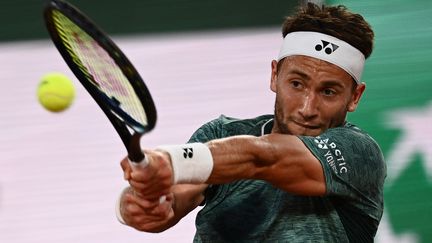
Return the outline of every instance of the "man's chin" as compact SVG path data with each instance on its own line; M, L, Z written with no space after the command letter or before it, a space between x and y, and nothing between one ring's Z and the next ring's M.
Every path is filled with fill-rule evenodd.
M289 128L289 126L286 130L289 132L287 134L295 135L296 136L312 136L314 137L319 135L324 132L322 128L307 128L299 126L294 126L296 127Z

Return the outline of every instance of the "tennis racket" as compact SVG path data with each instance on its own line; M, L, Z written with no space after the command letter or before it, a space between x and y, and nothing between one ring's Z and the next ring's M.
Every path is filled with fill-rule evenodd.
M155 106L150 93L140 75L128 59L110 38L77 8L62 0L50 0L44 10L44 20L51 38L58 50L71 70L107 116L122 140L127 150L129 159L133 165L145 167L147 162L140 146L140 137L154 128L157 116Z

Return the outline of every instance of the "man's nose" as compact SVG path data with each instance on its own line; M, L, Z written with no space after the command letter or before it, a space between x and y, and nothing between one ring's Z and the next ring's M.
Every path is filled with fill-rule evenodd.
M308 120L312 119L318 115L319 105L319 101L316 95L312 93L307 93L303 98L303 102L299 110L300 115L304 118L302 119Z

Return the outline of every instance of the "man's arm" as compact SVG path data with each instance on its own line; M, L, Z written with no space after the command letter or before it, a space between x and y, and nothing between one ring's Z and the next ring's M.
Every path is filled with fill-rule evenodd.
M326 190L323 168L318 160L303 143L298 137L290 135L274 134L270 134L261 137L247 136L237 136L221 139L211 141L207 143L212 155L214 163L212 172L206 183L211 184L225 183L240 179L259 179L264 180L286 191L300 195L309 195L311 196L324 195Z
M206 144L210 150L213 161L213 168L209 177L205 183L210 184L220 184L242 179L256 179L265 180L283 190L300 195L318 196L325 194L326 190L323 168L318 160L303 143L298 137L289 135L275 134L271 134L260 137L248 136L235 136L211 141ZM127 179L131 185L141 196L136 196L137 199L144 200L144 202L132 201L138 205L134 210L128 210L131 216L136 216L135 220L125 221L131 226L144 231L153 232L160 232L172 226L188 213L199 205L204 198L203 193L206 187L200 183L196 185L172 185L174 180L172 163L169 153L162 150L146 150L146 154L150 162L146 168L134 169ZM173 206L169 207L164 204L171 202L169 196L166 203L158 204L159 197L167 194L171 189L174 194ZM150 227L142 221L152 222ZM154 217L161 214L160 218ZM188 170L183 170L186 174Z

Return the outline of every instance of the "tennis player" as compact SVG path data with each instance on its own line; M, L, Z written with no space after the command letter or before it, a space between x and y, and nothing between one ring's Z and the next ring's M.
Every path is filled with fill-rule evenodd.
M271 89L276 95L274 115L265 115L251 119L242 120L222 116L204 125L193 134L188 144L163 146L153 150L144 150L150 163L147 168L131 168L126 158L121 163L125 177L131 185L122 194L119 201L118 216L120 221L139 230L149 232L161 232L174 225L197 206L204 205L196 219L196 231L194 242L373 242L383 211L383 185L386 174L386 167L380 147L366 132L346 120L347 113L355 111L366 87L361 78L366 58L371 55L374 35L370 25L359 15L351 12L343 6L320 6L309 3L292 16L287 17L283 25L283 41L278 58L271 63ZM160 196L166 196L165 201L159 202Z

